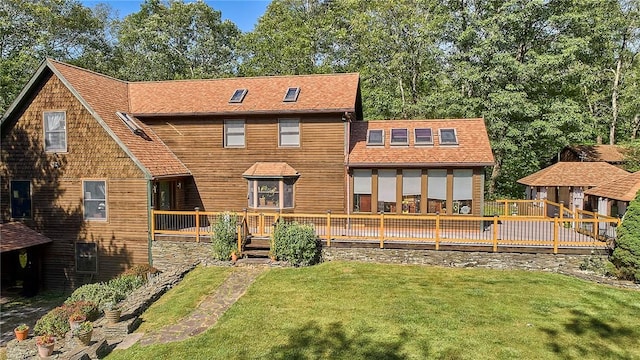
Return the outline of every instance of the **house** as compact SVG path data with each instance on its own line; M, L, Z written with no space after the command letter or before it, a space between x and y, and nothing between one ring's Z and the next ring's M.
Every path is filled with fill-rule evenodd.
M561 202L570 209L592 210L591 203L585 201L585 191L593 187L599 186L609 181L619 179L629 174L628 172L620 168L605 162L559 162L532 174L518 180L517 182L526 186L526 199L546 199L553 202L559 203Z
M589 196L590 205L592 209L597 209L598 213L612 217L623 216L630 202L635 199L640 189L640 171L608 181L599 186L589 189L584 193Z
M494 164L483 119L456 120L364 121L358 74L336 74L169 81L127 82L52 60L46 59L2 118L0 210L3 222L17 221L53 240L43 248L43 281L51 287L107 279L135 264L151 262L150 209L161 210L247 211L251 212L344 213L358 212L472 214L482 214L483 167Z
M558 161L565 162L605 162L612 165L621 166L625 163L625 159L624 148L618 145L605 145L600 144L596 145L571 145L564 147L558 155Z

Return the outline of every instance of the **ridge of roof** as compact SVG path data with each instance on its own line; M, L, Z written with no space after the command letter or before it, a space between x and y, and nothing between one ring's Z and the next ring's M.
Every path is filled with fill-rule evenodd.
M318 77L359 76L359 72L351 72L347 73L333 73L311 74L289 75L274 75L252 76L234 76L215 78L185 79L154 80L128 81L129 84L155 84L168 83L191 82L205 82L228 81L233 81L269 79L290 79L297 78Z
M50 63L55 63L73 68L77 69L76 70L88 73L115 81L123 83L130 83L127 81L123 80L104 74L88 69L80 67L79 66L63 62L50 58L46 58L46 61Z

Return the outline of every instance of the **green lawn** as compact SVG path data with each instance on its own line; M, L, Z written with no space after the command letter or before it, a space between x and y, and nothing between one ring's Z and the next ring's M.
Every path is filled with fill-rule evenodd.
M272 269L259 278L239 301L227 311L215 327L200 335L182 342L114 351L107 359L156 359L167 358L202 359L635 359L640 358L640 292L607 287L556 274L530 272L331 262L314 267L304 268ZM208 268L200 276L205 280L207 271L217 275L220 269Z

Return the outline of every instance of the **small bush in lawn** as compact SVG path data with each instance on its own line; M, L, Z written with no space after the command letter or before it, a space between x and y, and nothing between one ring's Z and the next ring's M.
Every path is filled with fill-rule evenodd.
M213 225L212 246L213 257L218 260L229 260L232 252L237 249L237 228L238 220L236 215L231 213L226 212L221 214Z
M621 278L631 280L640 283L640 195L638 195L630 204L624 216L624 220L618 228L617 233L616 246L611 257L611 262L616 266L618 275Z
M312 225L300 224L296 222L290 223L279 221L276 226L273 233L273 240L274 246L273 253L277 259L287 261L296 266L306 266L315 264L320 261L320 244Z

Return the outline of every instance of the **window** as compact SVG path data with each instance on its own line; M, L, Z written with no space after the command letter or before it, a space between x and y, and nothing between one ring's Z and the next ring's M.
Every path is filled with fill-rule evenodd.
M417 145L433 144L432 128L417 128L415 129L414 130L414 143Z
M245 147L245 124L244 120L225 120L224 127L225 136L224 137L224 147Z
M375 129L373 130L368 130L367 137L367 145L384 145L384 130L380 129Z
M106 188L106 181L83 181L84 203L84 219L89 220L106 220L107 213Z
M246 89L237 89L232 96L229 101L229 103L242 103L244 98L246 95L248 90Z
M287 91L283 100L285 102L296 102L300 91L300 88L296 87L289 87Z
M473 171L470 169L457 169L453 171L453 214L471 214L472 210L473 188Z
M439 129L440 135L440 144L443 145L454 145L458 144L456 133L455 129Z
M393 145L408 145L408 130L406 129L392 129L391 132L391 142L389 142Z
M372 175L372 171L369 169L354 169L353 172L354 187L353 191L354 195L353 202L353 212L371 212L371 191L372 183L371 179Z
M15 219L30 219L32 216L31 185L31 181L17 180L12 180L10 183L10 189L11 195L10 199L11 207L11 217Z
M397 212L396 205L396 169L378 170L378 212L393 213Z
M294 184L297 178L288 178L276 179L248 179L248 207L253 208L281 209L294 207Z
M66 131L66 113L63 111L52 111L50 112L44 112L45 151L50 152L67 152Z
M429 169L428 174L427 209L428 213L435 213L446 214L447 177L447 170L441 169Z
M283 147L292 146L300 146L300 123L298 119L279 119L279 146Z
M403 181L402 186L403 197L402 200L402 213L420 213L421 194L422 174L421 170L417 169L404 169L402 176Z
M77 242L75 247L76 253L76 271L79 273L97 273L97 267L98 263L97 258L97 243L81 243Z

